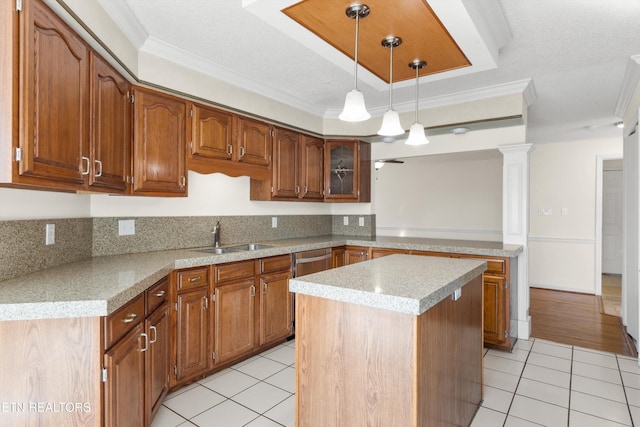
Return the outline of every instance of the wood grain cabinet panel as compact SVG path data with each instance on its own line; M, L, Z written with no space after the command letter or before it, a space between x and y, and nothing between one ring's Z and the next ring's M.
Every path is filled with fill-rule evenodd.
M271 127L269 124L244 117L236 117L237 123L238 151L235 158L237 161L254 165L265 166L269 166L271 159L272 138Z
M127 182L131 173L130 153L131 149L131 112L130 83L103 59L92 51L90 57L90 65L91 145L89 161L88 185L95 190L123 193L129 187Z
M89 155L89 47L62 20L39 1L28 1L23 3L24 9L19 15L20 23L20 94L22 110L19 119L22 159L19 163L19 177L16 181L28 184L45 184L51 187L74 188L83 185L90 166Z
M284 338L292 334L292 300L291 295L288 289L288 284L292 274L288 271L260 276L260 283L260 346Z
M322 139L313 137L306 135L301 135L301 146L300 179L301 193L300 197L305 200L320 201L324 200L324 142Z
M173 386L204 374L209 367L209 332L210 328L209 307L209 287L202 287L177 294L177 307L175 325L176 338L175 339L176 359L173 378L171 385Z
M256 293L255 280L251 278L215 287L215 347L216 363L220 364L249 353L253 350L256 344L255 326L256 322Z
M165 302L162 306L156 309L145 321L145 331L148 337L148 348L145 354L145 425L150 425L153 417L159 409L169 389L169 358L170 318L169 305Z
M484 292L484 334L486 342L499 345L505 342L508 338L508 334L506 325L507 319L507 305L505 287L506 279L502 277L485 274L483 278Z
M201 157L214 159L227 160L231 161L234 153L233 114L225 111L215 109L201 105L193 104L191 108L193 118L192 121L192 142L190 146L192 157Z
M349 265L368 260L369 258L369 248L363 247L347 246L345 250L344 261L345 265Z
M134 171L133 194L165 196L186 196L187 191L185 153L186 149L187 126L186 119L186 101L179 98L142 88L134 88L133 146L134 160Z
M143 322L139 323L123 338L104 354L104 365L108 372L108 376L105 386L105 427L116 427L129 426L136 427L144 425L145 357L143 350L148 343L143 335Z
M272 196L273 199L298 199L301 193L299 163L300 161L300 135L296 132L280 128L275 128L274 132L273 151L272 184L273 191Z

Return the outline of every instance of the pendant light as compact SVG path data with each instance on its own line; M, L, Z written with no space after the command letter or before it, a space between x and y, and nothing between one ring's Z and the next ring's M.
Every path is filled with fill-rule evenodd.
M425 131L423 125L418 122L418 111L419 93L418 80L419 76L418 74L420 69L426 66L428 64L426 62L418 59L416 59L408 65L410 68L415 69L416 73L416 97L415 120L414 124L410 127L410 131L409 136L405 144L410 145L424 145L429 142L425 135Z
M403 134L405 132L400 123L399 115L397 111L393 110L392 104L393 82L393 48L399 46L402 42L402 38L391 36L387 36L381 43L383 47L388 48L390 52L389 90L389 110L384 114L381 128L378 132L378 135L387 136L395 136Z
M354 63L354 89L347 93L343 110L339 117L340 120L351 122L358 122L366 120L371 117L366 108L363 95L357 88L358 51L358 40L359 18L363 18L369 15L370 10L367 5L355 3L349 6L344 13L351 19L355 19L355 40Z

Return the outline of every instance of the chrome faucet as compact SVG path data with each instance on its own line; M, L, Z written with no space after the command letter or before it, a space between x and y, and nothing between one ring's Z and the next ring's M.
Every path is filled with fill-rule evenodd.
M220 246L220 240L221 226L219 221L217 221L217 222L212 232L212 233L214 237L214 247L217 248Z

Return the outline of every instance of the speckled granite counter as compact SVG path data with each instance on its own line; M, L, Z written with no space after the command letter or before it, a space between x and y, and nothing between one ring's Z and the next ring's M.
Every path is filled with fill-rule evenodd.
M174 269L184 268L278 255L307 250L347 245L370 246L496 256L515 257L522 251L522 247L491 242L455 241L446 240L384 237L372 239L344 236L322 236L264 242L274 247L253 251L237 252L220 255L207 254L194 250L177 250L99 257L43 270L0 282L0 320L13 320L104 316L110 314Z
M477 260L401 255L392 255L317 273L290 280L289 289L295 293L401 312L409 314L420 315L462 286L483 273L486 269L486 262Z

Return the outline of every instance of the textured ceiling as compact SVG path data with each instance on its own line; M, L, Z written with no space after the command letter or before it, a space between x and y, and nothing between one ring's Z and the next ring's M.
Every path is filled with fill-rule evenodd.
M465 93L531 78L538 98L528 109L528 142L545 142L572 138L617 135L620 131L611 126L617 119L614 112L629 56L640 53L640 0L481 0L429 0L430 5L472 63L468 70L445 73L420 79L422 101ZM341 109L345 94L353 85L353 63L348 57L302 28L282 20L288 19L279 11L294 2L281 0L98 0L137 47L147 51L179 52L208 63L207 71L222 79L317 114L331 116ZM362 69L359 86L365 95L368 107L381 115L388 102L387 83ZM400 111L410 111L414 94L412 82L394 84L394 107ZM339 13L343 17L348 1Z

